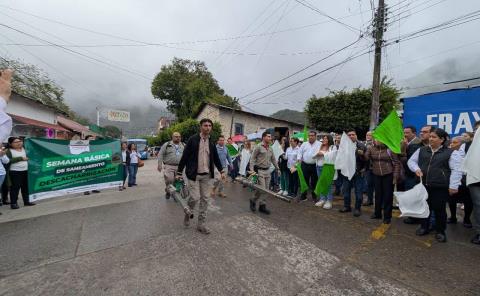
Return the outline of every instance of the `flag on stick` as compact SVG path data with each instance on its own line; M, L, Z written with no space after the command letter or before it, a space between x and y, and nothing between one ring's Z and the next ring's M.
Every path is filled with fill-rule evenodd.
M403 129L402 122L395 110L394 109L372 133L373 138L380 142L384 144L393 152L399 154L401 153L401 144L404 138L404 134Z
M309 188L304 177L303 170L302 172L301 164L297 162L296 167L298 174L300 185L300 189L301 193L308 191L308 187Z

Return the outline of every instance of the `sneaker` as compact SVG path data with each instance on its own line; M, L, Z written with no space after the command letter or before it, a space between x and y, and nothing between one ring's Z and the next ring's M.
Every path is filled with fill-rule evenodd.
M275 194L282 195L284 191L282 190L279 191Z
M283 191L282 195L284 196L288 196L288 191Z
M338 211L341 213L347 213L352 211L351 208L347 208L345 207L341 209Z
M439 242L445 243L447 240L446 235L441 233L437 233L435 236L435 239Z
M297 200L300 202L306 201L307 199L307 197L305 196L299 196L301 197Z
M456 219L450 218L448 218L447 223L448 224L457 224L457 219L455 218Z
M328 210L332 208L332 202L330 201L326 201L325 205L324 203L323 209L324 209Z
M325 201L323 200L321 200L314 205L318 207L323 207L325 203Z
M353 216L356 217L360 217L361 215L361 210L359 209L354 209Z

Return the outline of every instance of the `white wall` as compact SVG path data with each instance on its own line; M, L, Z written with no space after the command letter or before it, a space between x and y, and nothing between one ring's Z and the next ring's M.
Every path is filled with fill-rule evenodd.
M32 100L13 94L11 99L7 106L6 111L7 113L24 117L52 124L56 124L56 116L55 112L51 109L40 104Z

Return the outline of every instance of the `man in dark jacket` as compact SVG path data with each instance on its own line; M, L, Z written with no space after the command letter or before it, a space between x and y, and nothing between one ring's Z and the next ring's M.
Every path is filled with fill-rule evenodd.
M200 200L199 207L199 213L197 230L204 234L209 234L210 230L205 225L208 203L208 193L210 189L210 180L214 178L214 167L216 167L220 173L222 179L225 179L225 174L217 152L216 146L210 138L210 134L214 123L209 119L202 119L200 122L200 133L190 137L185 147L182 157L178 166L177 174L177 178L181 178L184 169L185 167L185 173L188 179L188 185L190 196L188 204L192 212L197 201ZM185 214L184 225L189 227L189 215Z

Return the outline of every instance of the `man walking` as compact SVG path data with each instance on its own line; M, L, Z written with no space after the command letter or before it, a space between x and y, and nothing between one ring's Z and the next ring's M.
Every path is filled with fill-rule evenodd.
M258 185L268 190L270 182L271 175L270 170L272 163L278 173L279 167L274 155L272 148L270 146L272 139L271 134L265 131L262 135L262 142L254 148L250 160L250 171L255 172L258 176ZM270 211L266 207L266 201L263 194L258 190L254 193L254 198L250 199L250 208L252 212L256 212L256 203L260 198L259 207L259 212L269 215ZM260 199L261 195L263 197Z
M175 131L172 135L172 140L163 144L158 155L158 171L163 172L165 183L165 188L166 196L165 194L166 199L170 199L170 194L167 188L174 183L175 176L175 172L177 172L178 166L184 150L185 146L181 141L181 134Z
M354 187L355 195L355 207L353 215L358 218L361 214L361 207L363 198L364 176L366 165L365 154L366 150L366 146L362 143L358 141L357 135L355 130L350 130L347 134L351 141L356 144L356 150L355 154L356 160L356 172L351 180L349 180L345 176L342 191L343 189L344 201L344 207L339 212L344 213L351 212L351 191Z
M216 149L222 165L222 167L224 171L228 171L228 167L232 167L232 161L227 149L225 145L225 140L224 136L220 136L217 142ZM224 184L221 177L219 172L215 170L215 178L211 194L209 195L213 198L215 197L217 189L218 187L218 196L224 198L226 198L226 196L223 191L224 191Z
M200 133L190 137L186 145L177 170L177 178L181 178L184 168L188 181L188 187L190 194L188 202L189 207L193 211L198 200L199 202L199 210L197 230L204 234L209 234L210 230L205 226L208 204L209 181L214 178L214 166L218 169L222 179L225 179L225 173L219 158L216 147L210 139L213 123L210 119L202 119L200 122ZM189 227L190 221L190 216L185 213L184 225Z
M317 202L317 198L315 195L314 191L318 179L316 167L316 156L320 149L321 143L317 139L317 133L314 131L310 131L308 135L308 141L303 143L300 147L297 160L301 163L301 167L305 180L312 192L312 198L315 204ZM300 201L304 201L307 200L307 191L300 196Z

